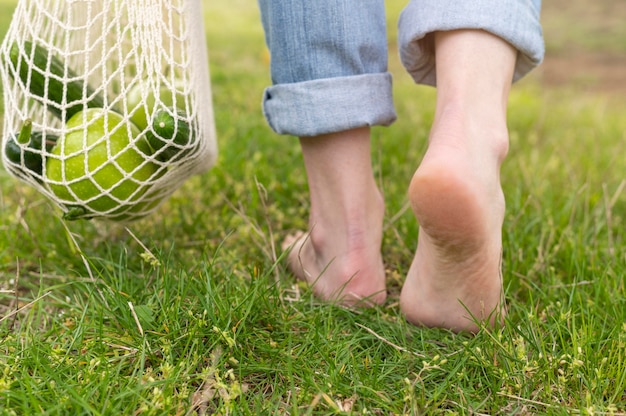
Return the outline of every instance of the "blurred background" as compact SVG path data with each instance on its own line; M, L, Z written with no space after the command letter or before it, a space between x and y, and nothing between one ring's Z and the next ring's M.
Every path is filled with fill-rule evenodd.
M544 63L533 76L539 78L545 87L566 86L582 90L605 93L624 98L626 93L626 0L543 0L542 18L546 47L546 55Z

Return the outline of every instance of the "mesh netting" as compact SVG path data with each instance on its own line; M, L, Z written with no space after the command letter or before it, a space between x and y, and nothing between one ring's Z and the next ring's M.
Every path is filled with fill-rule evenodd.
M5 111L2 144L2 161L8 172L35 187L62 208L66 219L91 218L95 217L124 221L140 218L151 212L189 177L207 170L214 164L217 151L214 128L207 53L200 0L20 0L0 50L0 73L4 90Z

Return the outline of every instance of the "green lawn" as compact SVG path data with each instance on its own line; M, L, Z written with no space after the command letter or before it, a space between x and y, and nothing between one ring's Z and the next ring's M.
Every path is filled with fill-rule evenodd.
M189 179L153 216L125 227L99 222L62 222L59 210L35 191L0 170L0 414L102 415L271 414L587 414L626 415L626 243L623 232L626 215L626 103L618 97L591 92L576 85L556 89L542 84L541 69L513 89L510 105L511 150L501 173L508 204L504 230L504 274L509 312L504 328L472 337L435 329L420 329L405 323L398 309L398 294L415 247L418 227L407 208L406 186L424 150L433 113L434 89L414 86L398 63L393 40L401 0L389 0L391 63L399 120L391 127L374 129L373 152L377 176L387 204L384 245L390 295L386 305L369 310L354 311L320 303L286 271L279 246L287 232L306 226L308 208L306 182L297 140L272 134L261 115L260 99L270 75L255 0L231 0L227 5L204 1L220 151L218 163L209 173ZM0 31L5 29L11 12L0 13ZM0 0L0 12L13 2Z

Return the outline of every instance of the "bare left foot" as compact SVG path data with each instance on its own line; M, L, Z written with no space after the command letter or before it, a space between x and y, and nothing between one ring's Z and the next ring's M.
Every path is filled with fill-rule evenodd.
M364 235L358 236L353 241L341 242L342 237L329 235L329 239L317 240L322 233L314 227L309 233L299 232L289 236L283 242L283 249L290 250L287 261L290 269L298 279L308 282L316 296L321 299L342 304L348 306L360 306L364 307L382 304L386 298L385 273L380 248L380 236L370 231L372 235L368 237ZM339 247L345 244L344 248Z
M302 232L287 238L283 247L291 250L288 256L289 267L298 278L308 282L316 296L323 300L336 301L346 305L366 306L383 303L386 297L385 275L381 251L384 202L375 182L371 165L369 128L361 128L312 138L300 138L307 172L311 197L311 208L308 233Z

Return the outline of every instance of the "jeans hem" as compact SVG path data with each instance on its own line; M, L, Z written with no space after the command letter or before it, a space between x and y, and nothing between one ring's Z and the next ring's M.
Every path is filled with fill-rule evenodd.
M392 95L392 74L386 73L367 74L320 79L294 83L279 84L266 88L263 98L263 112L271 128L277 133L305 137L338 132L360 127L382 125L390 125L396 118Z
M539 17L540 0L476 0L469 2L461 2L454 0L414 0L403 10L398 24L400 57L405 68L417 83L436 86L436 72L434 56L423 50L418 41L431 32L464 29L479 29L484 30L502 38L518 50L518 54L513 79L515 81L521 78L542 62L545 50Z

